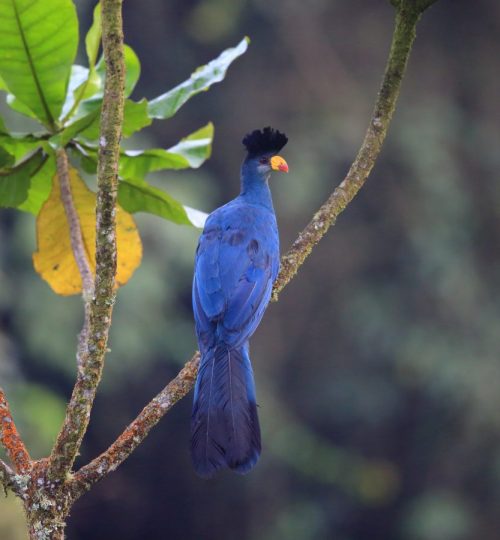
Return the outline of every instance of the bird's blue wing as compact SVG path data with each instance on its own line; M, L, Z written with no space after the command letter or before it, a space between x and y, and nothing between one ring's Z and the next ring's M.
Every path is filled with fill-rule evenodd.
M259 220L252 216L252 220L238 219L237 212L229 216L222 216L218 223L208 223L198 246L193 287L193 305L199 338L208 344L207 334L218 332L218 337L231 346L238 346L248 340L257 326L270 299L272 284L275 277L278 257L276 240L265 223L259 229Z

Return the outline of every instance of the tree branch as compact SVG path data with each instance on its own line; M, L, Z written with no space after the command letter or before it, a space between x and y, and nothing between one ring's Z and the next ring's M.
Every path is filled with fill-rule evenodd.
M84 323L78 339L77 365L80 372L83 368L85 345L87 340L90 314L90 303L93 296L94 284L94 278L85 246L79 217L76 210L71 189L68 160L66 152L63 148L59 148L56 153L57 175L60 185L61 198L69 226L72 251L82 280L82 293L84 305Z
M94 292L89 308L88 332L82 350L83 360L71 398L67 408L64 422L51 454L48 469L48 476L53 480L64 480L71 468L77 455L90 418L90 413L102 372L115 296L114 290L116 269L116 228L115 224L119 150L123 117L125 70L124 63L121 0L102 0L102 32L103 50L106 66L106 76L101 118L101 125L98 158L98 183L96 217L96 272Z
M379 154L391 120L415 35L416 26L423 10L436 0L422 0L422 6L415 4L413 0L399 0L396 10L396 21L387 65L373 113L361 147L346 177L321 207L281 260L281 271L273 289L273 300L277 301L278 295L294 276L313 248L335 222L337 217L351 201L365 182ZM76 473L70 483L70 489L75 498L87 491L93 485L119 466L147 436L150 430L174 404L186 395L194 385L199 363L198 351L179 373L143 410L108 449L95 459Z
M388 60L385 72L372 115L361 147L345 178L315 214L312 219L294 242L291 248L281 259L280 272L273 288L272 300L277 301L279 294L295 275L300 267L316 245L363 186L371 171L381 150L396 104L412 45L416 35L416 26L422 11L413 5L413 0L401 0L396 10L396 21Z
M25 474L30 471L32 464L31 459L22 439L19 434L11 414L9 406L2 388L0 386L0 441L5 449L9 458L14 466L18 474ZM3 468L4 473L7 470Z
M195 381L199 363L200 356L198 352L186 364L180 372L142 411L138 416L106 451L75 473L70 483L70 490L75 499L90 489L92 485L117 468L135 449L146 437L150 431L173 406L190 391Z
M69 177L69 172L68 159L64 149L61 148L56 151L57 175L59 180L61 193L61 198L69 226L72 251L82 280L82 286L83 296L86 308L93 295L94 279L84 244L79 217L74 204Z

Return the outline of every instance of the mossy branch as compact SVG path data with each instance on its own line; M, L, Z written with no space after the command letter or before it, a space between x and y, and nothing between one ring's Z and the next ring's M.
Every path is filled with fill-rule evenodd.
M314 247L335 222L337 217L349 204L366 181L379 154L388 129L397 100L413 42L416 35L416 26L423 10L436 0L429 0L418 2L414 0L399 0L396 4L396 16L394 32L388 60L382 83L363 143L346 177L321 207L281 260L281 270L273 290L273 300L277 300L278 295L294 276ZM154 398L106 451L76 473L70 483L73 496L77 497L89 489L95 483L117 468L145 438L151 429L172 406L192 389L199 364L199 353L196 352L193 357L173 380Z
M96 224L96 273L93 296L90 301L88 323L85 340L81 347L82 360L73 392L67 408L64 422L51 454L48 469L48 476L53 480L63 481L70 470L77 455L90 418L90 413L102 372L115 296L114 289L116 269L116 198L117 192L119 149L123 116L125 74L123 44L122 0L102 0L102 34L103 50L106 66L106 75L101 118L100 140L98 158Z

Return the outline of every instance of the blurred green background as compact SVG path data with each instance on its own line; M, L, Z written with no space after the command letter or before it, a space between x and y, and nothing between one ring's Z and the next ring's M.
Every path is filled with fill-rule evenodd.
M77 503L69 519L68 537L72 540L137 539L240 540L498 540L500 527L500 256L500 185L498 177L500 162L500 4L492 0L440 0L423 17L398 106L383 152L366 186L268 312L251 345L263 433L263 454L257 468L245 477L223 474L208 483L195 477L188 454L191 395L170 412L128 462ZM175 118L143 130L135 140L139 148L151 144L167 147L211 119L216 127L213 157L201 170L158 175L155 181L188 205L208 211L237 195L242 135L267 124L286 132L291 140L283 152L292 172L272 177L272 186L283 252L347 170L362 139L382 75L392 32L393 10L388 0L273 0L144 0L124 3L126 41L138 52L143 74L132 97L153 97L185 79L191 71L246 35L253 39L249 51L230 68L226 81L190 101ZM144 262L129 284L119 291L104 378L79 463L85 463L109 445L140 409L170 380L195 349L190 300L192 261L199 231L146 215L136 216L144 243ZM34 272L30 259L35 247L34 220L30 215L3 210L0 214L0 379L10 398L14 414L35 458L46 455L57 433L74 378L76 337L82 322L81 299L56 297ZM0 539L25 539L21 511L11 496L0 500ZM82 35L90 25L93 2L77 0Z

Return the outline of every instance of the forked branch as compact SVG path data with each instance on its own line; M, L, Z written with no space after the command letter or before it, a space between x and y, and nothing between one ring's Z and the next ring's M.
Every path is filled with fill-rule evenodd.
M294 276L313 248L335 222L338 216L352 200L367 179L379 154L388 129L397 100L413 42L416 34L416 25L423 11L436 0L393 0L396 10L396 21L388 61L382 83L362 145L346 177L316 213L311 221L299 235L289 251L281 258L281 270L273 290L273 300L277 300L278 295ZM70 484L72 492L76 498L89 489L92 485L117 468L133 451L147 435L150 430L173 405L190 391L193 387L199 362L199 353L196 353L180 372L143 410L139 415L107 450L75 474Z
M89 306L88 327L83 329L84 342L80 346L81 360L75 386L67 408L64 423L58 436L50 457L48 473L50 479L63 481L70 470L78 453L84 435L87 428L93 403L102 372L115 296L114 290L116 267L116 223L115 225L119 150L123 118L125 71L124 62L121 0L102 0L102 32L103 50L106 66L106 75L101 116L100 141L98 156L98 183L96 217L96 272L93 295Z

